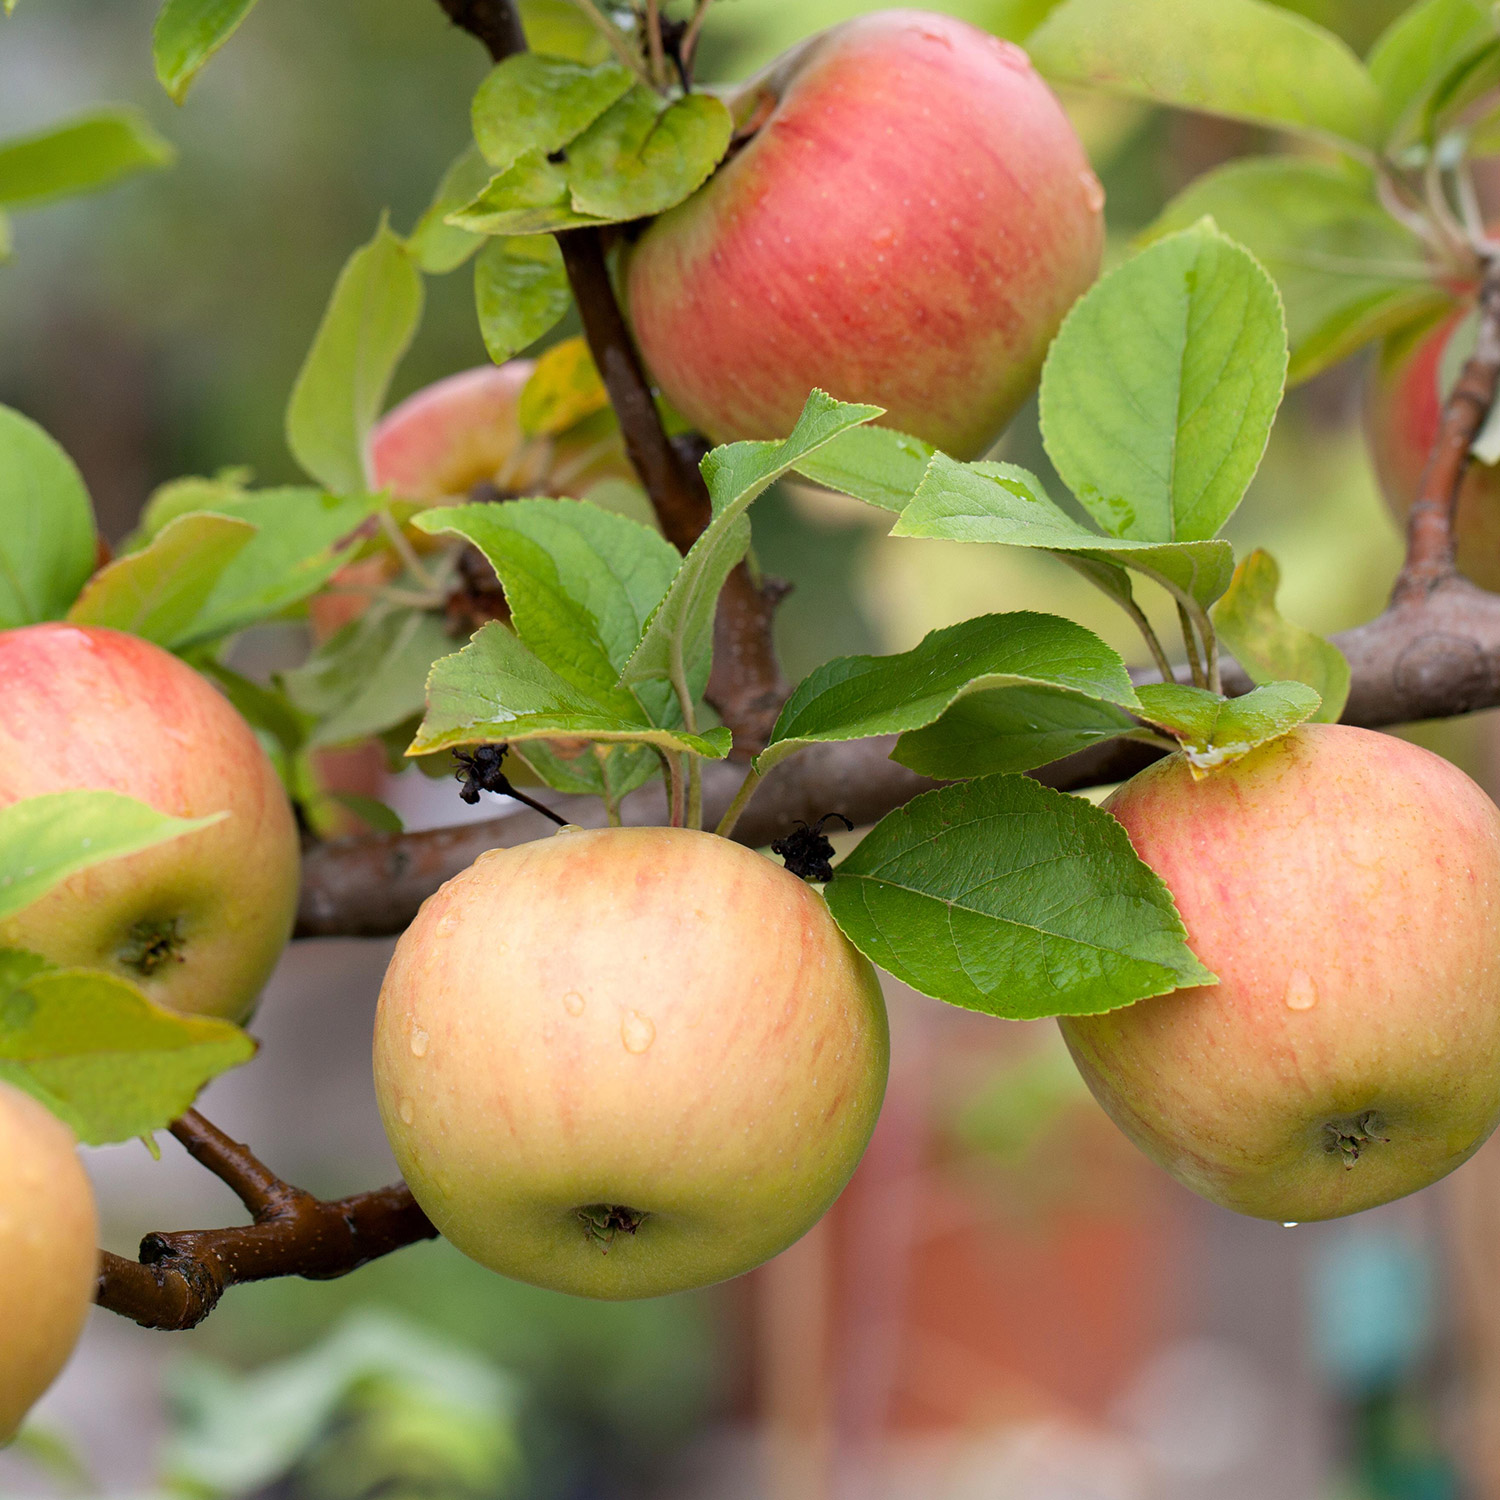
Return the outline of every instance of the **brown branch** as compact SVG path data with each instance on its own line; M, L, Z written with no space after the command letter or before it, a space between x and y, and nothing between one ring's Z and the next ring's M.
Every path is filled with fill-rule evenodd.
M512 55L526 50L526 39L517 10L511 0L437 0L455 25L468 32L485 45L496 64Z
M150 1234L142 1241L137 1262L102 1251L95 1302L147 1328L180 1331L204 1321L231 1285L292 1275L314 1280L338 1278L379 1257L438 1234L403 1184L332 1201L322 1201L276 1177L244 1146L233 1141L192 1110L170 1128L191 1155L229 1185L253 1215L250 1226Z

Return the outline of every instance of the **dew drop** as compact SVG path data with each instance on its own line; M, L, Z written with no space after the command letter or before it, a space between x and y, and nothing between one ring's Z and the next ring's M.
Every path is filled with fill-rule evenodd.
M1290 1010L1305 1011L1313 1008L1317 1002L1318 996L1316 987L1311 977L1301 970L1294 970L1289 979L1285 993L1285 1004Z
M622 1018L621 1027L622 1040L627 1051L633 1054L641 1054L648 1050L654 1041L656 1034L655 1025L650 1019L634 1010L626 1010Z
M1080 174L1080 181L1083 187L1086 205L1091 213L1099 213L1105 206L1105 191L1098 177L1090 170L1085 169Z
M585 1001L583 996L575 991L570 991L563 996L562 1004L568 1015L575 1017L581 1016L585 1008Z
M425 1056L428 1052L430 1040L428 1032L420 1027L415 1027L412 1032L410 1040L410 1050L414 1056L420 1058Z
M413 1122L415 1113L412 1101L408 1098L404 1098L399 1101L398 1112L403 1123L409 1125Z

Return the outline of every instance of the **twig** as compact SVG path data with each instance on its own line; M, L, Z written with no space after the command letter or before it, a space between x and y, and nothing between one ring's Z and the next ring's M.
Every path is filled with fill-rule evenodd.
M402 1184L334 1201L323 1201L278 1179L245 1148L229 1138L192 1110L170 1128L189 1153L228 1184L252 1212L252 1224L233 1228L149 1234L142 1240L138 1262L102 1251L95 1302L150 1329L186 1330L204 1321L231 1285L292 1275L318 1280L338 1278L375 1259L438 1233Z
M666 60L662 37L662 20L660 8L661 0L646 0L646 34L650 69L655 87L659 90L664 89L667 83Z
M619 61L637 76L640 82L648 87L654 87L651 75L643 64L638 53L617 25L591 0L573 0L578 7L583 10L597 30L604 36Z
M693 65L698 43L711 0L696 0L694 12L679 47L679 57L685 84L690 84L693 74Z

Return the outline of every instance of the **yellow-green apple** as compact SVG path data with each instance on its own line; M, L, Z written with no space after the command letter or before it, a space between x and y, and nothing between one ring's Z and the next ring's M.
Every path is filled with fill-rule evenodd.
M879 1112L889 1063L886 1015L874 970L840 934L820 896L778 865L719 836L679 829L565 830L552 839L487 854L430 898L399 943L380 995L374 1050L377 1100L397 1160L417 1200L443 1234L468 1256L510 1277L576 1294L611 1299L659 1295L734 1277L782 1251L811 1227L839 1195L863 1152Z
M642 352L668 399L714 440L779 437L790 431L811 388L887 407L886 422L966 459L985 451L1034 387L1049 343L1069 307L1098 274L1103 238L1103 193L1071 124L1021 49L947 16L894 9L856 18L808 40L744 86L731 105L754 132L694 196L654 221L631 251L624 271L628 312Z
M92 1191L67 1128L45 1108L20 1090L0 1083L0 1446L12 1437L30 1408L56 1379L76 1345L93 1299L98 1265L96 1216Z
M295 820L273 766L246 723L205 678L151 642L109 629L49 622L0 632L0 806L49 792L88 789L122 792L174 817L195 818L226 811L228 818L178 839L80 872L0 925L0 945L31 950L60 964L112 969L135 982L154 1000L175 1010L242 1020L247 1017L291 932L298 895L300 852Z
M1145 1152L1195 1192L1243 1214L1289 1222L1334 1218L1392 1200L1437 1180L1474 1154L1500 1117L1500 811L1479 787L1446 760L1407 742L1345 725L1304 726L1197 780L1180 755L1160 761L1123 786L1105 804L1176 898L1194 952L1220 978L1217 986L1185 989L1111 1013L1062 1019L1061 1028L1080 1070L1104 1108Z
M1393 336L1383 344L1366 389L1366 429L1376 472L1391 512L1404 527L1441 421L1440 373L1448 342L1466 315L1461 309L1439 320ZM1485 588L1500 590L1500 469L1475 462L1463 482L1455 524L1457 563L1462 572Z

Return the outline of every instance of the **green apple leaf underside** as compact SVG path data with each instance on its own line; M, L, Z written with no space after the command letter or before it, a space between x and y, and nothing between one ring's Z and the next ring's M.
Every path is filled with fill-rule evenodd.
M1219 638L1255 683L1262 685L1289 680L1306 684L1319 694L1322 705L1313 717L1316 722L1338 722L1348 696L1351 677L1348 661L1336 645L1313 632L1285 620L1275 608L1281 570L1269 553L1257 548L1238 565L1229 590L1214 608L1212 619Z
M1193 771L1205 773L1238 759L1257 747L1278 738L1316 714L1320 700L1316 691L1302 682L1272 682L1232 699L1193 686L1163 683L1142 685L1138 690L1144 718L1176 737Z
M180 1015L161 1008L123 978L99 971L54 968L33 954L0 949L0 1079L22 1089L55 1112L86 1144L101 1145L151 1134L185 1113L211 1078L251 1060L257 1045L246 1033L225 1020Z
M1289 381L1295 384L1346 358L1365 344L1447 304L1417 236L1389 215L1376 200L1371 176L1349 168L1285 155L1235 161L1196 180L1168 206L1147 234L1150 239L1177 232L1210 215L1224 232L1245 245L1275 280L1284 304L1290 345Z
M485 243L484 238L448 224L446 219L480 193L491 178L491 170L476 145L470 143L452 162L440 180L430 203L406 239L407 250L422 271L430 275L445 275L464 263Z
M634 86L634 74L613 59L591 67L531 50L508 58L495 67L476 91L471 110L474 139L491 169L502 173L528 150L551 156L570 144Z
M1391 24L1369 53L1368 68L1384 102L1386 128L1396 140L1405 135L1404 125L1418 118L1437 85L1458 66L1497 39L1497 22L1489 0L1427 0L1408 9Z
M311 347L295 382L286 416L287 445L302 468L333 493L351 494L368 488L366 449L368 436L382 408L389 383L420 322L424 296L421 274L402 240L382 221L373 239L350 257L340 274Z
M1285 10L1259 0L1064 0L1028 38L1027 49L1039 70L1056 80L1098 87L1163 104L1235 118L1316 137L1363 152L1379 144L1384 107L1378 88L1356 55L1333 33Z
M824 893L840 929L871 961L920 992L966 1008L1015 1019L1103 1012L1181 987L1215 982L1186 946L1185 931L1166 886L1135 854L1120 824L1089 802L1047 789L1025 776L991 776L926 793L884 818L837 868Z
M551 236L495 237L486 243L475 264L475 296L480 330L492 362L502 364L551 330L567 312L573 299L557 240Z
M936 449L927 442L889 428L866 425L847 430L796 464L796 472L812 482L859 499L879 508L900 513L919 487Z
M961 699L1022 686L1047 686L1116 705L1138 706L1133 686L1120 656L1093 633L1065 618L1032 612L987 615L932 632L911 651L891 656L860 656L835 659L816 669L797 687L782 710L769 743L754 764L763 774L787 755L808 744L864 738L919 729L934 722Z
M9 917L37 900L72 875L86 868L197 832L229 816L225 812L194 820L168 816L133 798L109 791L68 791L27 798L0 809L0 920Z
M1051 346L1040 383L1040 418L1047 455L1094 521L1113 537L1152 542L1207 540L1215 535L1237 506L1260 463L1282 395L1287 365L1286 331L1278 293L1269 277L1248 252L1205 223L1156 242L1095 284L1072 309Z
M79 472L67 455L38 425L7 407L0 406L0 630L61 617L95 567L97 541L91 502Z
M157 78L174 101L182 104L191 84L206 63L230 38L254 7L256 0L165 0L157 19L153 34L153 57Z
M28 136L0 141L0 207L26 209L60 198L106 188L134 173L168 167L175 161L175 149L152 128L143 115L129 108L113 107L78 117Z

